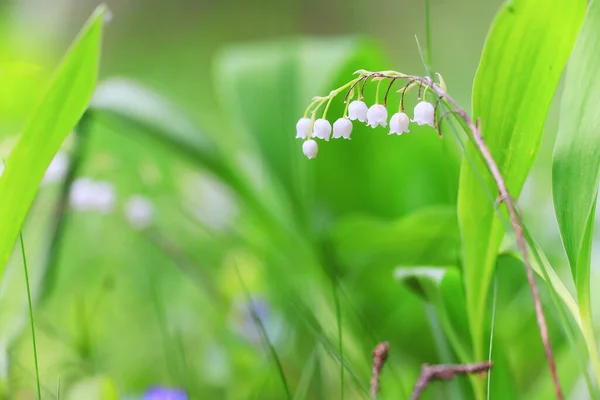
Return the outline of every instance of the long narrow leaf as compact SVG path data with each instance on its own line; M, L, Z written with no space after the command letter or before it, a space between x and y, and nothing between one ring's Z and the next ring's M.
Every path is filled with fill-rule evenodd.
M585 12L586 4L585 0L515 0L506 2L497 15L487 39L475 79L473 97L473 116L480 119L483 136L506 181L510 194L516 198L519 194L539 149L546 116L557 85L574 43ZM466 292L475 359L484 358L485 346L484 326L486 301L498 251L504 232L502 220L495 214L494 206L489 200L489 195L496 196L498 192L485 166L477 156L477 149L470 143L468 150L471 159L475 161L473 168L464 160L461 172L458 205L459 224L461 229ZM486 185L482 185L478 174L482 174Z
M99 6L86 24L57 69L48 89L28 120L13 151L7 160L5 172L0 179L0 220L2 224L0 231L0 279L3 274L22 225L35 196L45 171L67 135L74 127L84 112L92 95L96 83L104 14L106 10L104 6Z
M584 333L597 381L600 382L600 364L592 319L590 292L590 265L594 217L600 178L600 114L597 109L600 98L600 77L598 73L600 66L600 2L594 0L589 7L588 13L569 64L564 92L561 106L559 130L553 161L553 198L560 231L576 285L577 295Z

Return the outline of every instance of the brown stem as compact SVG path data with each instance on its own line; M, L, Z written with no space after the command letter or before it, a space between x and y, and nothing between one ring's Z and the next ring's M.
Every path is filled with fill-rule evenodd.
M372 352L373 359L372 370L372 375L370 383L370 394L373 399L377 398L379 391L380 375L387 358L389 351L389 347L390 347L388 342L380 342Z
M493 364L489 361L484 362L469 364L450 364L432 365L424 364L421 369L421 373L416 383L413 391L410 397L410 400L418 400L426 387L432 382L438 380L452 380L456 375L477 374L482 374L489 371Z
M386 76L390 78L395 77L413 80L427 86L434 91L439 98L443 98L451 105L466 124L471 134L472 138L489 170L492 175L497 187L502 201L506 206L509 216L510 222L515 233L519 250L522 256L528 282L533 299L537 322L545 353L552 378L556 397L560 400L564 399L557 373L555 361L550 342L548 330L533 270L529 262L528 253L523 227L503 176L483 138L479 122L475 123L465 111L460 107L458 103L428 77L376 73L372 73L368 76Z

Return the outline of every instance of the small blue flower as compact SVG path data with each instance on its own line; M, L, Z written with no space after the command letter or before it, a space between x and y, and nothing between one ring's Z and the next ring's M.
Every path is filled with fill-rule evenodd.
M156 387L149 389L143 396L142 400L188 400L188 397L185 391L181 389L161 387Z

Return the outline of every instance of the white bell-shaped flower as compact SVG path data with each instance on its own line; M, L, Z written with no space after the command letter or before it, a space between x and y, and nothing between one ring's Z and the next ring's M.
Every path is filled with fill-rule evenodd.
M432 127L435 125L434 116L435 112L434 107L431 103L425 101L421 101L415 106L414 111L414 115L413 122L415 122L419 125L428 125Z
M347 118L338 118L333 125L333 138L341 138L350 139L350 135L352 131L353 126L351 121Z
M332 130L332 126L330 122L325 119L319 118L314 122L313 129L312 137L323 139L328 141L331 135Z
M309 118L304 117L299 120L296 125L296 138L306 139L310 133L310 129L311 119Z
M367 124L373 128L375 128L380 125L383 127L387 127L387 117L388 113L386 108L382 105L378 104L375 104L368 109L367 116Z
M390 120L390 128L389 135L396 133L398 136L405 132L408 133L409 131L409 123L410 121L408 116L404 112L400 112L393 115Z
M304 154L310 159L315 158L318 152L318 146L317 142L311 139L304 142L302 148Z
M367 116L368 108L366 104L362 101L355 100L350 103L348 109L348 118L351 120L358 120L361 122L367 122Z

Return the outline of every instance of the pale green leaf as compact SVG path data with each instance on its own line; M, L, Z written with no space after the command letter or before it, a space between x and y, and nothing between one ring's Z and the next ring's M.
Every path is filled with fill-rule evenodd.
M594 0L590 5L586 18L569 63L560 112L559 131L555 148L553 164L553 197L559 228L575 282L584 333L597 380L600 383L600 363L592 318L590 291L590 269L594 218L600 178L600 114L597 109L600 98L600 57L598 51L600 47L600 2Z
M574 43L585 12L586 4L584 0L516 0L506 2L499 11L487 39L475 79L473 93L473 118L480 119L483 136L505 180L513 199L518 197L539 149L546 116L561 75ZM462 241L466 292L475 359L484 357L484 332L485 306L496 257L506 227L493 208L498 191L486 167L478 156L476 149L471 142L461 170L458 206L458 214Z

